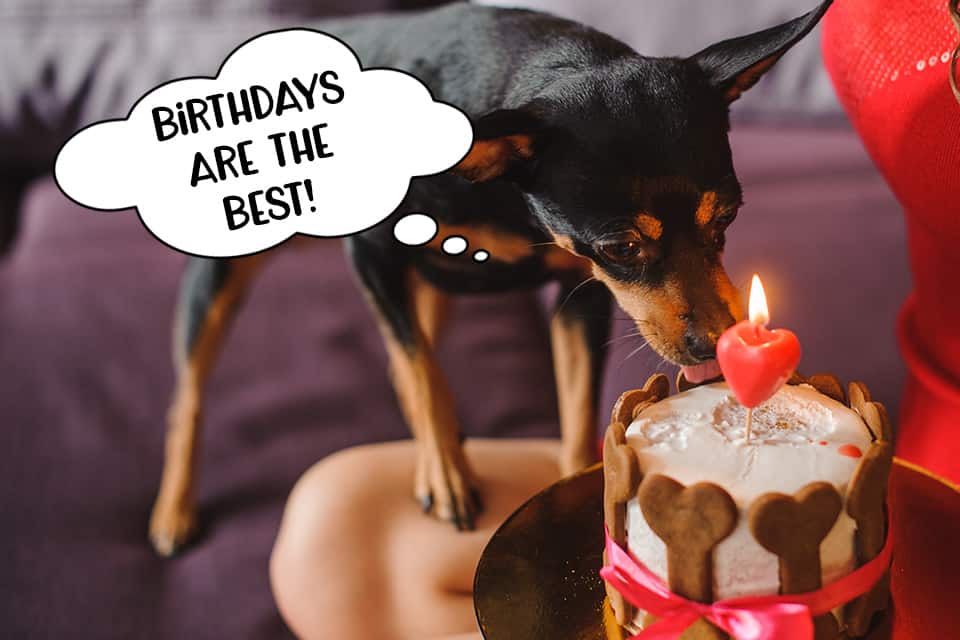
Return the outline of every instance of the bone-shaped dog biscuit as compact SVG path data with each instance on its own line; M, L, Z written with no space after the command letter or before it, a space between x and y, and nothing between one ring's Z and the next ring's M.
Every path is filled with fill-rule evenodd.
M604 517L610 537L621 547L626 547L626 504L635 493L641 477L636 456L632 449L623 444L625 428L622 423L614 422L608 429L604 444ZM604 583L608 599L618 624L625 625L632 621L636 614L635 608L627 602L620 593L608 583Z
M644 479L637 496L644 517L653 532L664 541L667 548L669 586L675 593L700 602L710 602L712 598L712 552L715 546L731 534L737 522L737 508L733 500L723 488L711 483L699 483L687 487L665 475L653 475Z
M892 427L885 407L881 403L873 402L869 391L863 383L857 382L851 382L848 388L848 394L850 407L859 414L868 426L876 440L892 441Z
M642 479L636 455L632 448L627 445L625 433L627 427L643 409L667 397L669 393L669 383L665 375L659 374L650 377L642 389L633 390L623 393L615 404L612 411L611 422L604 437L604 499L605 521L612 537L620 546L625 545L625 517L626 503L634 497Z
M846 397L842 386L838 378L831 374L820 373L809 377L805 382L816 389L820 393L842 403L846 403Z
M794 372L788 380L786 384L793 385L797 385L806 384L811 386L818 391L818 392L842 403L846 403L846 397L842 385L837 377L832 374L824 373L815 374L809 377L804 376L798 372Z
M871 560L881 552L886 536L886 524L885 501L889 476L893 458L892 443L879 441L874 443L861 460L851 479L847 500L846 511L857 523L856 537L858 557L861 564ZM845 621L852 635L859 636L867 633L873 614L886 608L889 594L887 575L871 591L847 605L844 610Z
M604 516L606 525L613 540L622 547L626 547L626 505L635 496L642 479L636 454L632 448L627 445L625 433L627 427L643 409L669 396L669 382L662 373L650 377L642 389L627 391L620 396L612 411L611 422L604 437ZM636 613L635 609L625 601L621 594L606 584L607 595L618 622L621 626L632 620Z
M891 442L878 441L871 446L861 460L851 479L847 499L847 512L857 523L857 546L861 562L866 562L878 555L885 540L885 517L884 508L893 455Z
M667 548L668 583L671 591L688 599L707 603L713 600L713 551L716 545L732 533L737 523L738 511L735 502L723 488L711 483L699 483L687 487L665 475L654 475L644 478L637 495L643 516L653 532L662 539ZM714 639L727 637L721 631L701 620L687 631L683 638Z
M643 388L627 391L622 394L614 405L612 412L611 423L619 421L625 425L632 423L638 413L651 404L658 402L668 397L670 391L669 382L666 376L662 374L657 374L649 377Z
M626 443L624 423L615 420L609 426L605 435L603 455L604 463L604 518L609 534L620 547L626 547L626 504L635 494L642 478L636 454ZM609 584L605 583L607 595L618 624L624 625L631 621L636 614L635 608L627 602L619 592Z
M764 494L752 504L748 515L751 532L759 544L779 558L781 593L788 594L809 592L819 589L822 583L820 555L820 544L835 524L842 507L842 499L832 484L825 482L817 482L805 486L793 496L779 493ZM839 635L839 626L833 615L828 613L814 619L816 640L832 640Z
M848 395L850 399L850 406L854 408L872 400L869 390L863 382L854 381L849 383L848 388Z
M622 422L616 421L610 424L605 435L603 452L604 464L604 499L605 521L611 537L621 546L625 544L625 505L635 494L642 478L637 457L633 449L626 444L625 426Z
M892 424L889 417L889 414L884 404L877 402L872 403L877 410L880 416L881 426L881 440L889 442L893 442L893 433Z

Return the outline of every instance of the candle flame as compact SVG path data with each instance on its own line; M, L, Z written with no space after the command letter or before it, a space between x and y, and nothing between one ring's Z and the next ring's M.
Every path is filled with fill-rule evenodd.
M749 297L749 303L748 308L749 318L752 323L765 326L770 319L766 297L761 280L757 274L754 274L752 279Z

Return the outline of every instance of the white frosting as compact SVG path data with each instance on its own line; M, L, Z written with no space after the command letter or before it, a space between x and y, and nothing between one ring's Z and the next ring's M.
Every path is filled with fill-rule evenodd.
M714 596L717 600L752 595L776 594L779 589L778 558L756 543L748 528L747 512L754 499L768 492L794 493L811 482L822 481L833 483L845 500L847 485L860 460L840 452L840 448L850 444L864 453L871 444L871 435L857 413L806 385L783 387L775 396L754 410L751 443L745 443L745 409L738 403L724 382L699 387L663 400L643 411L627 430L627 441L636 451L643 474L663 473L686 485L706 481L721 485L739 506L740 514L735 531L716 547L714 555ZM820 547L824 585L850 572L855 566L854 537L855 523L844 511ZM662 541L650 530L634 498L627 506L627 541L630 552L660 577L667 580L666 550Z

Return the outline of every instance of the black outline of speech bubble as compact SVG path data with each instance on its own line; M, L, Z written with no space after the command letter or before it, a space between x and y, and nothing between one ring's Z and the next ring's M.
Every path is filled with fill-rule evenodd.
M126 117L101 120L89 124L75 131L60 147L54 162L54 169L58 158L64 147L75 137L87 129L103 123L128 121L132 113L143 100L154 92L167 85L185 80L201 79L214 80L218 79L224 66L237 51L257 39L265 36L289 32L310 32L333 39L349 50L356 60L361 73L368 70L386 70L398 72L408 76L423 86L434 103L442 104L454 108L464 116L471 128L471 149L474 138L473 124L468 114L456 105L435 99L434 95L428 86L416 76L404 70L385 66L364 67L359 57L349 44L335 35L319 30L303 27L292 27L266 31L247 39L235 47L224 59L214 76L185 76L166 81L154 87L140 97L129 109ZM428 174L418 174L409 178L406 191L391 211L383 219L372 225L352 233L333 236L294 232L282 240L268 247L250 253L224 256L213 256L188 252L169 244L155 234L145 223L140 213L138 206L103 209L89 206L73 199L60 185L54 170L53 177L59 191L72 202L84 208L96 211L124 211L131 208L135 211L143 228L160 243L184 255L212 259L230 259L255 255L272 249L288 241L298 235L322 239L336 239L358 235L383 223L396 211L409 191L412 178L429 177L445 173L462 161L470 152L469 148L464 155L444 170Z

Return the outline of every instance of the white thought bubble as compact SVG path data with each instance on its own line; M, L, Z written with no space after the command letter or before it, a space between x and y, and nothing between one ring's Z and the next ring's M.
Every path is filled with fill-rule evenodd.
M297 233L333 238L358 233L383 221L403 200L412 177L441 173L461 161L473 143L469 119L454 106L434 101L427 88L414 77L398 70L373 68L362 70L356 55L337 38L313 30L293 29L268 33L247 41L228 56L215 78L184 78L156 87L137 102L126 119L101 122L79 131L63 146L56 160L55 177L62 191L76 202L94 209L113 210L135 207L148 230L163 242L182 252L209 257L241 256L273 247Z
M394 224L394 235L397 240L402 243L411 246L417 246L425 244L431 241L436 235L438 231L438 226L435 220L431 217L425 214L419 213L413 213L403 217Z

